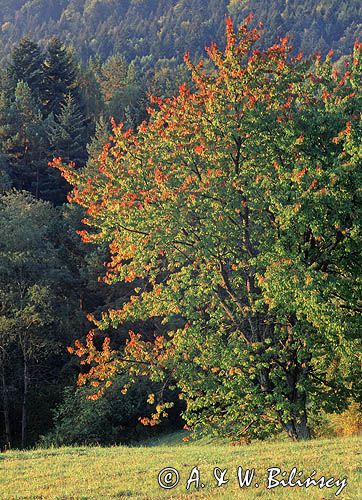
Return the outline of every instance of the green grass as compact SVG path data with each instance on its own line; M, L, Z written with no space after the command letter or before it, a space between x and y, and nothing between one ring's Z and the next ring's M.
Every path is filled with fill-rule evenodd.
M321 476L340 478L347 477L348 485L337 498L355 500L362 499L362 465L361 461L362 441L360 437L313 441L302 443L279 442L234 446L219 441L205 440L187 443L182 441L182 434L177 434L162 439L149 441L146 446L130 447L82 447L9 452L0 454L0 499L95 499L100 500L109 498L160 499L164 498L227 499L244 499L277 500L312 499L323 500L335 498L336 487L320 489L316 487L304 488L276 488L270 491L266 487L267 468L275 466L287 471L296 466L307 477L313 470L317 470L317 479ZM175 489L166 491L159 488L157 480L159 470L170 465L180 471L180 482ZM256 488L254 484L249 488L240 490L236 473L238 466L257 469L254 482L260 481L260 487ZM193 466L198 466L205 488L198 491L193 487L187 492L186 483ZM229 484L216 489L213 474L214 467L227 468Z

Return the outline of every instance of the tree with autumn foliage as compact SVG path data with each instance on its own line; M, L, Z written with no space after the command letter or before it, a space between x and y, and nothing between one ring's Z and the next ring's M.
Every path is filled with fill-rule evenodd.
M361 113L361 44L357 43L342 75L334 69L330 53L323 62L318 54L306 61L301 54L293 58L287 38L262 51L257 49L262 29L248 29L249 18L236 33L229 19L225 52L212 45L207 51L209 63L194 66L186 54L185 61L192 73L194 91L182 84L178 95L167 100L153 99L149 120L133 132L113 123L113 135L100 156L98 172L74 169L57 159L54 164L74 187L70 200L86 208L84 242L108 243L111 256L104 279L109 284L122 281L132 283L134 291L122 307L92 319L95 325L85 343L77 342L74 351L90 369L81 375L80 384L91 383L98 398L111 383L114 375L126 370L135 378L143 375L167 385L176 385L187 405L185 419L192 428L212 429L234 437L264 437L283 428L293 440L309 438L308 415L318 410L341 410L361 394L358 386L361 319ZM122 350L114 350L111 338L106 338L101 349L96 339L101 330L148 318L162 318L164 329L148 340L141 331L131 332ZM153 424L166 414L170 405L161 391L148 397L154 413L142 421Z

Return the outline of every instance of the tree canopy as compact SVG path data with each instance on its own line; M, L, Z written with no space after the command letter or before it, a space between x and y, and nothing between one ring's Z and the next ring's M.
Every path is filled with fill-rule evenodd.
M150 0L91 0L84 1L72 0L55 1L43 0L36 1L24 0L7 2L0 14L1 29L0 38L3 43L2 53L5 57L11 46L28 33L40 41L46 41L55 35L77 48L83 60L88 60L90 56L98 55L103 59L118 53L122 54L130 61L136 58L151 58L156 62L160 59L177 57L179 61L187 49L192 55L201 56L204 46L214 41L222 44L225 15L232 15L239 23L251 12L269 28L264 42L270 44L288 33L293 36L295 46L310 54L319 49L324 55L333 47L339 57L350 51L357 36L361 34L362 5L359 0L276 0L269 2L262 0Z
M265 436L283 427L294 440L308 437L307 417L318 408L342 407L349 399L358 399L358 333L361 327L361 169L361 116L355 111L361 108L361 45L357 43L341 74L333 66L331 58L291 56L292 49L287 38L260 50L261 28L249 28L250 16L236 33L229 18L224 51L212 44L208 50L209 62L193 65L187 54L184 59L192 72L193 90L182 84L178 95L164 100L154 97L149 119L134 132L114 123L113 134L99 159L99 172L75 169L56 160L54 164L74 187L70 200L86 208L82 241L108 243L111 256L105 278L106 283L129 282L135 289L123 306L92 318L95 325L85 343L77 342L74 350L90 370L81 375L81 383L91 382L99 396L119 371L164 381L165 386L176 384L187 403L186 420L192 427L214 428L229 435ZM128 340L119 351L112 348L112 339L103 336L103 348L99 350L99 336L103 329L149 318L161 318L164 328L147 335L142 331L130 331ZM161 391L148 399L155 412L143 422L155 424L170 406Z

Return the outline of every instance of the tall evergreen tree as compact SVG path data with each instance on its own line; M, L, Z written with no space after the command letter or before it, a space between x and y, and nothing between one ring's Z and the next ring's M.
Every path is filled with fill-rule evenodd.
M60 157L66 162L74 162L78 168L84 166L87 157L86 148L88 134L85 119L79 108L78 104L72 95L68 94L61 105L59 114L56 118L52 113L47 120L46 128L50 151L49 159L56 157ZM44 197L51 200L56 204L63 203L68 190L66 182L60 177L58 172L49 168L48 186L44 186Z
M15 135L11 137L14 155L19 161L15 162L14 169L18 187L29 189L32 182L32 162L33 150L32 143L38 133L38 127L40 126L41 120L37 107L28 84L22 81L18 81L15 91L15 100L13 104L15 120L14 124L16 131Z
M11 101L5 90L1 90L0 95L0 150L3 155L7 153L9 136L11 135L12 131L12 121L11 117L12 113L11 105Z
M16 86L13 100L7 100L2 95L2 106L0 102L0 113L3 119L1 130L1 134L2 152L7 158L10 169L12 181L15 187L32 191L37 197L39 194L40 170L45 157L46 139L44 132L41 112L33 95L28 84L23 81L19 81ZM6 114L4 107L7 106Z
M14 89L19 81L23 81L27 83L34 97L41 103L44 87L44 72L43 68L44 56L38 44L27 38L23 38L18 45L13 50L10 63L8 69L10 80Z
M61 111L61 105L66 95L70 93L78 100L76 78L76 67L74 59L69 51L57 38L53 38L50 43L47 49L47 54L44 63L44 67L45 89L44 94L46 115L53 113L56 117Z
M126 79L126 85L123 90L124 112L124 120L127 125L135 129L142 121L147 119L147 111L146 113L147 103L146 90L144 82L140 75L136 65L133 61L128 67Z
M22 171L18 173L17 183L22 187L30 191L38 198L40 190L41 178L45 176L44 170L46 166L45 157L46 159L47 139L45 134L41 112L35 101L28 85L23 82L19 82L15 92L15 111L18 125L16 137L23 156Z
M115 55L108 58L106 62L99 69L98 78L105 103L109 103L112 99L115 93L126 85L127 71L127 62L122 55Z
M93 125L98 119L104 109L104 104L100 86L95 73L90 65L88 66L83 66L78 76L78 86L77 88L80 94L81 100L80 104L82 110L87 118L87 121Z
M65 98L60 107L60 112L57 117L49 120L48 129L48 134L51 150L53 156L60 157L66 162L74 162L79 166L83 166L86 159L86 145L87 141L85 119L73 95L69 93Z

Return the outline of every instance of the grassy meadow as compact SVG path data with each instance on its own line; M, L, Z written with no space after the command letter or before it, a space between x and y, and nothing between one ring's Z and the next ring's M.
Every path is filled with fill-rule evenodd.
M249 445L233 446L227 443L205 439L193 442L182 441L183 434L179 433L162 439L152 440L143 446L131 447L80 447L7 452L0 455L0 499L15 499L100 499L114 498L155 499L169 498L180 499L188 498L203 499L231 499L290 500L305 499L328 500L334 498L353 500L362 499L362 437L355 437L312 441L304 443L276 442L259 442ZM288 472L294 467L303 472L303 478L308 477L315 469L317 480L322 476L342 479L346 476L348 484L336 498L336 486L320 489L316 486L308 488L294 487L266 489L267 467L278 467ZM164 467L175 467L179 472L180 482L173 490L163 490L158 484L158 474ZM248 469L255 468L255 476L251 487L240 489L237 477L238 466ZM230 483L217 488L213 472L215 467L228 470L226 478ZM200 471L200 487L197 491L194 483L186 491L186 484L195 465ZM261 486L256 487L257 480Z

